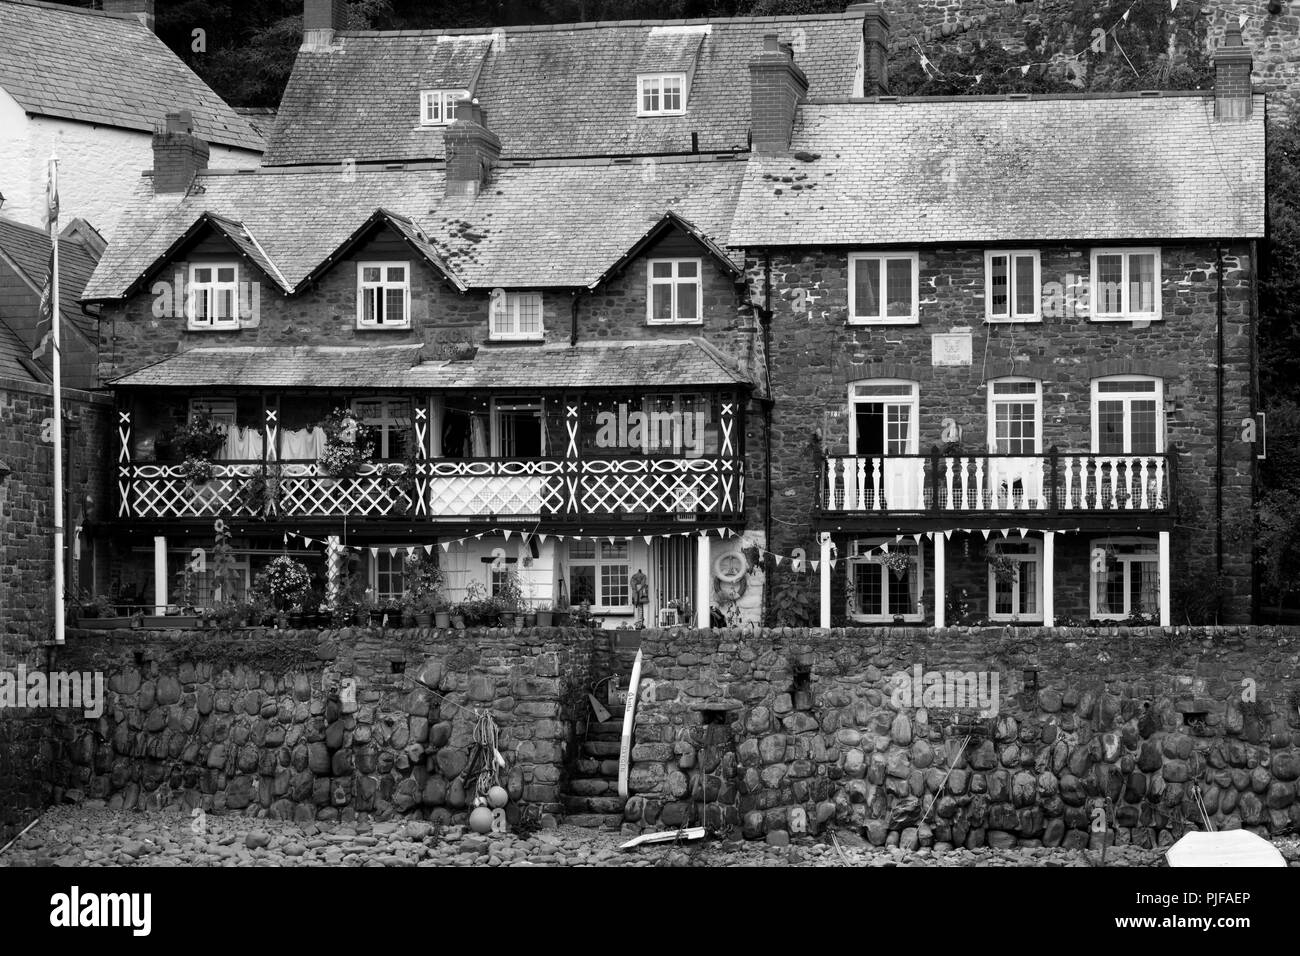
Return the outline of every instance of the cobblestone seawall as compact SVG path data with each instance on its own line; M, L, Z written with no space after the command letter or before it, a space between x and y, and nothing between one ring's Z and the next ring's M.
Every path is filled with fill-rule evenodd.
M1197 783L1215 827L1245 827L1267 835L1294 831L1300 822L1297 787L1300 765L1300 629L1223 627L1163 629L888 629L646 632L627 819L649 829L707 820L741 827L748 838L835 825L862 828L872 845L1083 846L1103 840L1146 847L1172 843L1184 820L1201 820L1191 789ZM1092 832L1103 821L1105 837Z
M373 629L255 631L239 637L210 631L74 631L54 654L54 669L104 672L107 702L98 720L67 711L56 712L52 796L103 800L109 808L155 808L173 804L219 811L265 811L275 819L350 821L364 813L381 820L403 814L439 823L464 821L475 782L464 777L479 713L490 713L500 729L499 748L507 761L508 817L559 811L562 770L572 741L575 707L585 694L587 677L608 665L607 641L592 632L574 629L453 631Z

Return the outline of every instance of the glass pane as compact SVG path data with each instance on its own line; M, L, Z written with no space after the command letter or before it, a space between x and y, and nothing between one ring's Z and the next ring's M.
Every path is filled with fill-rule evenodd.
M220 268L217 270L218 276L218 281L222 283L231 283L235 282L235 269L231 267L229 268Z
M1123 408L1125 403L1118 401L1103 401L1098 403L1098 451L1102 454L1119 454L1124 452Z
M541 297L536 295L519 296L518 305L518 332L525 334L534 334L540 332L542 327L541 314Z
M212 269L208 268L196 268L194 271L194 281L197 283L209 284L212 280Z
M997 395L1035 395L1037 391L1037 386L1035 382L994 382L994 393Z
M1129 257L1129 277L1130 281L1129 300L1129 310L1133 312L1154 312L1155 258L1153 254L1136 254Z
M1130 392L1135 393L1140 392L1151 393L1155 391L1157 383L1153 380L1121 380L1119 381L1101 381L1097 383L1099 392L1108 393L1123 393Z
M855 305L855 317L879 317L881 313L879 301L879 281L880 259L859 259L854 261Z
M404 283L405 279L405 267L400 266L388 267L387 272L387 280L390 282Z
M1145 614L1158 614L1160 606L1158 582L1158 563L1153 561L1130 562L1130 575L1136 585L1136 595L1132 603L1133 610L1140 611Z
M1036 301L1037 291L1034 281L1034 261L1032 256L1018 256L1015 260L1016 265L1015 288L1015 312L1019 315L1030 315L1036 312Z
M855 386L855 395L860 397L883 396L903 396L910 397L913 393L913 385L904 384L867 384Z
M1037 598L1037 587L1038 567L1035 561L1018 561L1018 579L1020 603L1019 613L1027 615L1033 615L1038 613Z
M1033 403L999 402L995 404L995 452L1001 454L1034 454L1037 419L1037 405Z
M990 272L990 314L997 316L1007 316L1009 298L1007 256L998 256L991 259Z
M911 596L911 578L914 570L905 571L900 578L894 573L886 569L885 574L889 590L889 614L894 615L905 615L914 613L915 606Z
M364 282L379 282L382 271L377 267L363 267L362 276Z
M1099 614L1124 614L1124 578L1123 565L1117 562L1110 561L1106 566L1105 572L1097 577L1097 605Z
M363 321L372 323L377 321L377 307L379 290L372 288L363 291Z
M693 278L698 276L699 268L699 264L693 260L684 260L677 263L678 267L678 276L684 278Z
M402 289L385 289L385 312L382 320L391 323L400 323L405 321L404 310L404 293Z
M1157 452L1156 431L1156 402L1147 400L1136 400L1131 403L1131 443L1129 451L1134 454L1153 454Z
M596 604L596 568L591 565L572 565L570 569L570 601L572 605L589 604Z
M628 555L628 542L624 541L619 541L611 542L605 541L600 543L601 559L626 559Z
M908 454L909 450L911 406L905 405L891 404L886 407L886 450L888 454L895 455Z
M657 278L670 278L673 274L673 262L669 261L657 261L652 263L652 275Z
M866 615L879 615L883 613L882 598L882 567L877 563L863 563L853 564L854 580L855 613Z
M1122 267L1123 257L1119 255L1098 255L1096 259L1097 267L1097 274L1094 278L1093 301L1095 314L1114 314L1122 311Z
M672 286L667 283L657 283L652 285L652 306L651 313L653 318L661 320L672 320Z
M698 305L698 288L695 282L677 284L678 304L677 319L694 319L699 318Z
M889 316L909 316L913 313L914 291L912 284L912 264L910 260L887 260L887 295Z
M629 567L625 564L619 564L602 566L601 573L601 604L605 606L617 607L629 604Z
M569 543L569 554L571 559L594 559L595 555L595 546L594 542L582 541L575 541Z
M1013 614L1012 593L1013 582L1000 580L995 577L994 582L994 614Z

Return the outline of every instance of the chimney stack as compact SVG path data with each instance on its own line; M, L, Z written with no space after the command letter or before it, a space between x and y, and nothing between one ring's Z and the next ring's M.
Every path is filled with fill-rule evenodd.
M888 18L880 2L850 4L846 12L862 14L863 20L863 96L888 95L887 61L890 30Z
M152 31L155 25L155 0L103 0L103 10L110 13L125 14L132 14Z
M347 23L347 0L305 0L303 19L303 47L327 48L332 44L335 33L345 28Z
M1223 42L1214 53L1215 77L1214 89L1216 118L1223 120L1247 119L1253 111L1251 77L1253 61L1251 52L1243 43L1239 24L1230 21Z
M807 92L808 82L806 74L795 64L792 49L779 43L776 33L764 36L764 46L762 52L749 62L750 76L752 149L759 154L778 154L789 150L797 105Z
M445 197L476 197L489 179L491 170L498 160L501 152L501 143L498 137L487 128L485 114L476 100L462 100L457 104L456 119L445 131L444 136L446 154Z
M167 113L165 129L154 133L153 140L154 168L153 173L153 185L155 194L181 193L187 192L197 173L208 168L209 146L205 141L193 134L192 114L188 109L175 113Z

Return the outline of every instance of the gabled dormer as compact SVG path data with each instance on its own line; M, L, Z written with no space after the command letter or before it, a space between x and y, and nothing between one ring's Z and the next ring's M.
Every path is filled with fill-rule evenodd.
M458 119L458 107L475 96L485 58L495 43L501 46L505 34L486 34L482 35L445 35L437 37L432 47L430 61L419 77L418 123L420 127L447 127Z

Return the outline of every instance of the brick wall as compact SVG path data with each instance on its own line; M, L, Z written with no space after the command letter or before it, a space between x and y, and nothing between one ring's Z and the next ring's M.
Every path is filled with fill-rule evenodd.
M1105 817L1107 842L1150 846L1171 844L1188 821L1199 820L1190 788L1198 783L1216 828L1246 827L1265 835L1291 832L1300 820L1295 781L1300 777L1300 631L1294 628L1066 629L1001 628L924 631L879 628L829 631L646 632L627 818L653 830L700 820L741 827L751 839L772 830L817 830L831 824L861 828L874 845L1086 846L1098 809ZM895 674L911 675L929 672L983 673L989 715L958 698L910 700L895 693Z
M1129 323L1096 323L1084 313L1045 317L1042 323L984 324L984 250L976 248L929 249L920 253L920 321L918 325L847 326L847 253L835 250L798 251L773 257L774 310L772 356L774 408L773 441L775 544L780 553L799 546L816 553L811 523L817 467L814 455L817 439L828 453L848 453L849 382L872 378L918 379L920 392L919 452L941 444L942 420L952 418L963 428L962 447L975 453L987 447L987 380L1012 374L1043 381L1043 447L1077 452L1091 449L1091 379L1112 374L1152 375L1164 379L1167 449L1177 457L1178 524L1174 532L1173 577L1215 573L1216 315L1218 276L1213 245L1162 246L1162 319L1141 328ZM1252 266L1246 245L1224 248L1224 560L1222 583L1229 596L1228 621L1248 620L1252 587L1250 544L1239 532L1247 526L1254 469L1254 447L1239 440L1239 422L1252 413ZM1041 247L1042 281L1069 284L1069 276L1088 277L1091 268L1087 247ZM932 367L929 360L932 334L963 326L972 329L972 366ZM760 293L764 279L763 262L751 261L746 266L754 296Z

